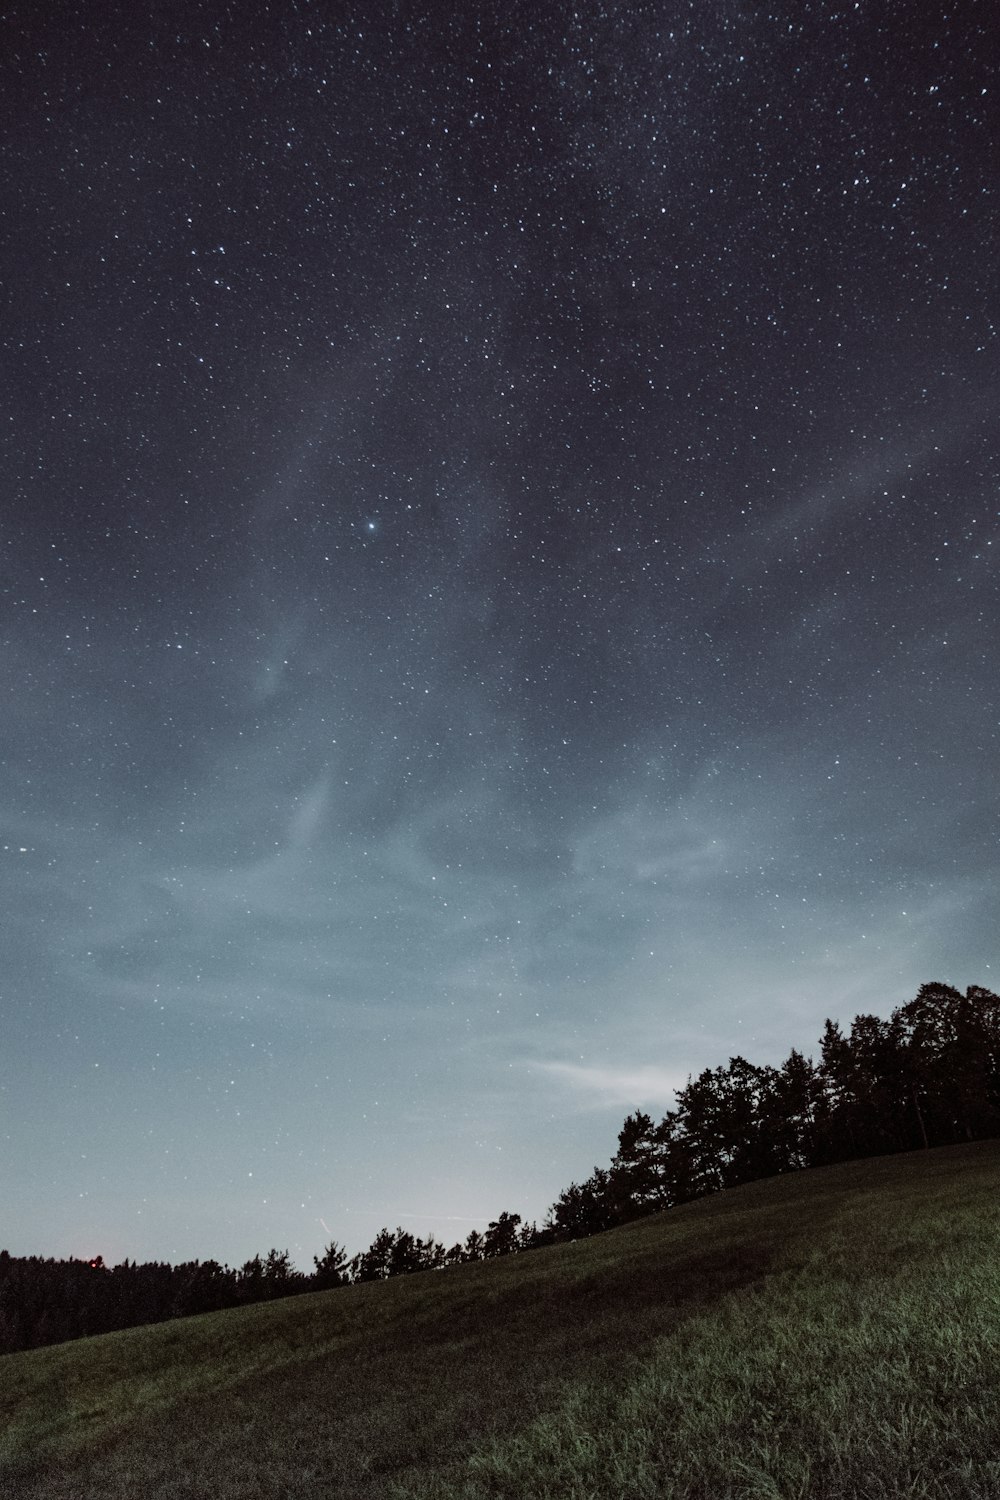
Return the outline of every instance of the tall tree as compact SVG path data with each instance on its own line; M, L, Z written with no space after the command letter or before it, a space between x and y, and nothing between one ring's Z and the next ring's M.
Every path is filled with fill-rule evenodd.
M950 986L936 982L922 985L915 999L893 1013L904 1061L905 1087L924 1146L976 1138L1000 1126L996 1094L996 1066L1000 1043L1000 999L978 986L964 994Z
M649 1114L638 1110L626 1118L618 1137L618 1149L610 1167L608 1193L616 1221L626 1222L667 1206L664 1189L664 1161L657 1127Z
M718 1190L770 1174L780 1169L780 1153L766 1127L774 1114L773 1100L777 1076L774 1068L757 1066L737 1055L724 1067L705 1071L678 1093L678 1110L691 1158L693 1184L699 1193Z
M769 1116L765 1127L773 1145L777 1167L781 1171L802 1169L818 1164L822 1157L821 1145L827 1114L826 1098L821 1071L799 1051L793 1049L775 1077L769 1101Z
M907 1107L903 1049L898 1027L875 1016L863 1014L854 1018L848 1038L832 1021L827 1021L821 1046L823 1075L830 1097L829 1142L832 1160L843 1160L918 1146L920 1142L916 1119Z

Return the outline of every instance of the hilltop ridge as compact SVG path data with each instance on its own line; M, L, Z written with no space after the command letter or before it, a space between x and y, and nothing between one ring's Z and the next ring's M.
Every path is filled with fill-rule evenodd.
M999 1228L1000 1143L990 1141L815 1169L738 1187L591 1238L495 1260L136 1329L5 1358L0 1476L18 1500L151 1497L353 1497L607 1496L850 1495L866 1471L871 1496L919 1492L935 1499L999 1494L1000 1379L995 1359L1000 1282L994 1254Z

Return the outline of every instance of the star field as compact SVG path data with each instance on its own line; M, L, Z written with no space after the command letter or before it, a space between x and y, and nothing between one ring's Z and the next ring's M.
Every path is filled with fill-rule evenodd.
M504 5L495 15L429 4L288 6L194 4L160 15L111 4L9 7L0 23L4 102L2 652L0 1169L11 1253L237 1261L276 1244L305 1266L332 1234L356 1250L385 1222L457 1238L505 1208L539 1218L560 1190L609 1156L625 1111L669 1104L674 1085L739 1051L758 1062L815 1049L824 1019L903 1004L924 980L997 985L997 84L987 7L601 3Z

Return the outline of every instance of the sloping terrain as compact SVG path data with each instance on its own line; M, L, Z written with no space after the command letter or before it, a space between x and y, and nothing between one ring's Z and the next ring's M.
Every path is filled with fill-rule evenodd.
M0 1494L30 1500L133 1500L133 1496L316 1500L320 1497L464 1497L612 1497L845 1496L1000 1497L1000 1145L988 1142L798 1173L737 1189L591 1239L500 1260L199 1317L7 1357L0 1362Z

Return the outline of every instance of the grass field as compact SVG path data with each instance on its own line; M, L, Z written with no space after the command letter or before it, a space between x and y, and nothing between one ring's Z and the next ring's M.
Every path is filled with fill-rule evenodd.
M0 1494L7 1500L164 1500L168 1497L396 1500L630 1500L824 1497L1000 1500L1000 1143L988 1142L801 1173L737 1189L595 1238L497 1261L214 1314L0 1359Z

